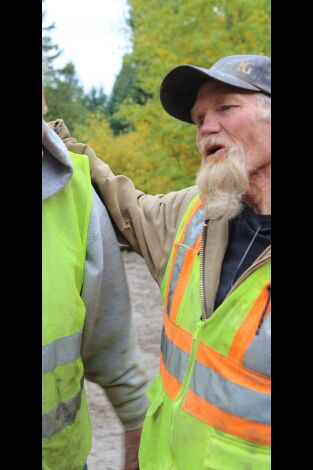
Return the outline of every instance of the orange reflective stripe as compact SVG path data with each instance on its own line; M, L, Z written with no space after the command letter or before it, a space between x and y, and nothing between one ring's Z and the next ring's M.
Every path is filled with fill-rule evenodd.
M189 249L186 253L182 268L176 285L172 301L171 309L170 314L170 318L174 321L176 320L176 316L183 296L186 290L187 283L188 283L194 260L200 248L202 234L200 234L197 240L193 249Z
M190 354L192 347L192 342L193 338L192 334L182 328L174 323L169 319L165 311L164 313L163 320L163 324L166 335L169 340L176 346L186 352Z
M195 203L188 217L185 222L185 224L179 238L174 242L181 243L182 243L185 237L186 232L189 224L196 212L203 206L204 202L202 201L198 198ZM165 294L165 310L167 311L168 298L168 294L172 277L172 275L176 259L178 247L175 243L173 249L173 254L171 264L170 271L166 287Z
M190 390L183 405L183 409L188 413L211 426L224 432L249 441L263 445L271 446L271 426L254 422L248 420L231 414L224 411L200 397Z
M201 242L202 238L202 233L201 233L198 238L195 244L194 249L197 253L200 251Z
M173 249L172 264L171 262L170 272L169 274L165 292L165 293L164 312L166 313L167 312L168 302L168 297L171 281L175 264L176 256L177 256L178 246L175 244L174 243Z
M246 352L256 333L262 313L268 299L268 287L271 281L268 281L264 287L261 292L246 318L245 318L235 336L229 351L229 357L241 363ZM267 316L271 308L271 302L269 302L264 319Z
M202 201L198 198L195 203L188 217L185 222L185 224L181 234L178 240L175 240L179 243L183 243L187 229L192 219L198 210L203 206L204 202Z
M164 389L172 400L175 400L181 388L181 384L168 370L165 366L164 364L162 352L161 351L160 358L160 375Z
M213 370L226 379L237 384L258 392L270 395L271 391L271 380L263 375L260 375L243 367L234 360L224 356L204 343L200 342L196 358L197 361Z

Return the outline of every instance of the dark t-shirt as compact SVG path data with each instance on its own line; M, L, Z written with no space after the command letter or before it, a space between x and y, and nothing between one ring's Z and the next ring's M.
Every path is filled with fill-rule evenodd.
M223 261L219 286L215 304L215 309L219 306L234 283L239 277L271 243L271 215L261 215L255 214L249 207L245 206L243 210L230 224L230 229L228 246Z

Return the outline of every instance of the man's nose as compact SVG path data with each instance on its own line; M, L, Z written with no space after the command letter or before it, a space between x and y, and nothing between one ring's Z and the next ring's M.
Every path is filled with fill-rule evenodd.
M221 129L221 126L216 116L212 115L211 113L207 113L200 128L199 132L202 137L210 135L219 133Z

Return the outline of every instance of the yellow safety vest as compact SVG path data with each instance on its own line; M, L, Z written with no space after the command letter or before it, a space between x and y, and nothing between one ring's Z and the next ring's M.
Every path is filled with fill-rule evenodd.
M44 470L82 470L91 447L91 428L84 387L84 369L80 355L82 334L85 317L85 306L80 295L83 283L88 229L91 207L91 186L88 157L70 153L73 165L73 176L66 186L60 192L44 201L42 207L42 281L43 285L42 310L43 363L42 388L42 435L42 457Z
M207 320L201 320L202 306L200 291L200 260L199 252L202 239L203 216L204 210L203 204L197 196L189 205L178 230L161 287L164 304L164 316L161 346L160 371L147 392L151 403L144 423L139 454L141 470L269 470L270 464L270 261L265 260L229 295Z

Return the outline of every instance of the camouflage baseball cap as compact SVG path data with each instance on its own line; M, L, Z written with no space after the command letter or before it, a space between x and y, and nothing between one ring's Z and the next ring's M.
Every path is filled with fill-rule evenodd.
M165 110L172 116L176 118L189 123L193 123L191 116L191 110L195 102L199 88L206 80L213 79L240 88L257 92L261 92L271 96L271 57L260 55L233 55L221 59L208 69L186 64L178 66L171 70L165 77L161 85L160 94L161 103Z

